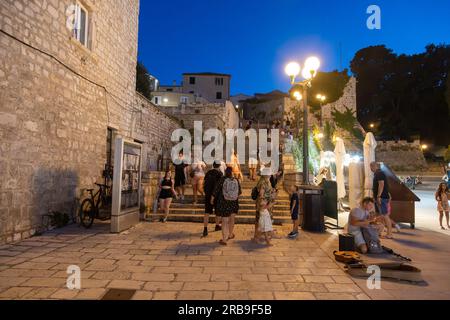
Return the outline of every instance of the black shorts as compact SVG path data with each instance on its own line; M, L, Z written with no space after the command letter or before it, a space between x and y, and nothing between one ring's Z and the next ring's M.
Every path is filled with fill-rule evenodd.
M176 175L175 178L175 183L174 187L176 187L174 188L186 185L186 179L184 175Z
M212 195L205 195L205 214L214 214L215 210L215 205L212 205L211 202Z

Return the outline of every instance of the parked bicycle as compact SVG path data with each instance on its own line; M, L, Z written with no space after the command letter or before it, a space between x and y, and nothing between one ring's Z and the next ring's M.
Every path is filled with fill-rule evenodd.
M86 228L90 228L96 218L103 221L111 219L111 207L112 203L111 188L110 186L104 184L100 184L96 183L99 189L94 195L94 189L87 189L86 191L90 194L90 198L85 199L82 203L80 209L80 223Z

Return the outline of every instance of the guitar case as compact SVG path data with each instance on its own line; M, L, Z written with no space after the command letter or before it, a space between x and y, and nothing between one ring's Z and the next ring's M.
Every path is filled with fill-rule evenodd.
M414 282L422 282L423 280L421 270L411 265L403 263L395 263L379 263L374 265L380 267L381 273L381 278L385 278L399 280ZM371 274L366 272L368 267L365 263L358 263L354 264L348 264L346 267L348 272L351 276L367 278Z

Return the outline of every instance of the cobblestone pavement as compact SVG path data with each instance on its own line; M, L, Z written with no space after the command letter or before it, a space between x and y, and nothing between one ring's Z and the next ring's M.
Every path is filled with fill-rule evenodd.
M92 230L87 231L76 226L72 226L45 234L13 245L0 246L0 299L101 299L108 289L113 288L138 290L132 299L181 299L208 300L212 299L227 300L252 299L265 300L284 299L399 299L403 296L398 293L410 289L411 296L422 293L425 298L449 298L450 281L448 276L443 281L436 278L436 287L430 288L404 284L388 283L388 290L372 291L365 289L365 280L350 278L334 260L331 253L337 248L337 237L335 233L317 234L302 233L297 240L286 239L285 235L290 231L289 226L277 227L277 236L271 248L251 243L252 225L236 225L236 238L225 247L219 245L220 232L211 233L208 238L200 239L202 225L189 223L142 223L121 235L109 234L108 225L97 223ZM81 290L70 290L66 289L67 269L69 265L78 265L82 271ZM430 276L439 277L439 272L448 274L448 255L437 263L447 263L431 268Z

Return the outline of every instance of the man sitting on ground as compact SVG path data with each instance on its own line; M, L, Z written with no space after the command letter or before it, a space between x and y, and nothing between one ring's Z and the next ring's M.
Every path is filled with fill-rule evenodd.
M359 251L364 254L368 251L367 245L362 232L361 228L365 227L369 227L371 224L375 224L376 222L375 218L371 214L374 210L374 206L375 202L373 198L368 197L364 198L360 207L352 209L349 215L348 228L348 232L354 236L355 244L358 250Z

